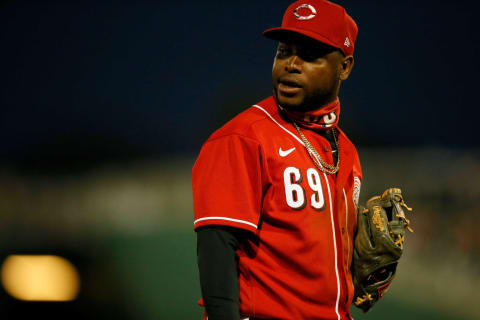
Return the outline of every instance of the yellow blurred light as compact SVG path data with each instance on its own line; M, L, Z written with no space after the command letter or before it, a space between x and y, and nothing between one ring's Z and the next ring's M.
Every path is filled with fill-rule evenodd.
M73 300L77 297L80 286L80 280L79 275L75 267L68 261L62 257L50 255L10 255L4 261L1 272L1 277L4 288L10 295L20 300L31 301L68 301Z

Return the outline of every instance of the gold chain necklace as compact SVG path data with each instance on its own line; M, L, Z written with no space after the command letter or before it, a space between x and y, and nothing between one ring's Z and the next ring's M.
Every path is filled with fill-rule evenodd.
M333 174L337 173L339 169L340 157L339 146L338 141L336 136L336 132L334 128L332 128L332 132L337 152L337 162L335 166L329 164L322 159L316 150L307 139L302 132L297 124L292 120L294 126L301 138L307 150L310 157L318 169L327 174Z

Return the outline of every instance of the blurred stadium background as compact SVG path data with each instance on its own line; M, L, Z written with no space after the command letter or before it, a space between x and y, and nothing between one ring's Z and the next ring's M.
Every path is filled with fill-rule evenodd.
M235 114L270 94L270 71L275 44L260 37L265 28L280 24L282 13L290 1L214 2L178 1L169 4L151 1L37 2L0 1L0 138L0 319L28 319L41 316L51 319L199 319L202 311L196 304L200 294L196 265L195 236L192 230L191 168L202 143L210 133ZM361 202L392 185L403 188L408 205L416 209L411 221L416 233L409 234L397 278L384 299L367 315L354 310L355 319L405 319L479 319L480 255L480 187L480 147L476 131L478 115L478 27L474 24L473 1L444 2L440 1L340 1L360 25L354 73L342 87L342 127L357 145L364 170ZM66 260L18 260L45 255L61 257ZM63 290L70 293L63 297L48 295ZM32 291L47 301L31 298Z

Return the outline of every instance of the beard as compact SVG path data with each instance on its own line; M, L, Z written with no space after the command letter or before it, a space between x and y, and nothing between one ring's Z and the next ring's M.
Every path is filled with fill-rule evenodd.
M327 90L318 90L309 95L306 95L301 105L297 107L297 111L311 111L319 109L333 101L337 98L336 90L336 86Z
M311 92L306 92L304 97L300 103L295 103L295 104L286 102L280 103L278 96L278 85L274 85L274 95L276 100L282 107L291 111L302 112L306 112L315 110L320 109L324 106L332 102L337 98L341 80L340 79L340 74L338 71L335 75L333 80L329 84L329 85L318 89Z

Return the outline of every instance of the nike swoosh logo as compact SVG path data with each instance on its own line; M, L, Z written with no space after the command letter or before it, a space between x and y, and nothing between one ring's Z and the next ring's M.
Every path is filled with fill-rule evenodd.
M290 149L284 151L284 150L281 149L283 148L279 148L279 154L281 157L285 157L287 156L297 148L294 147Z

